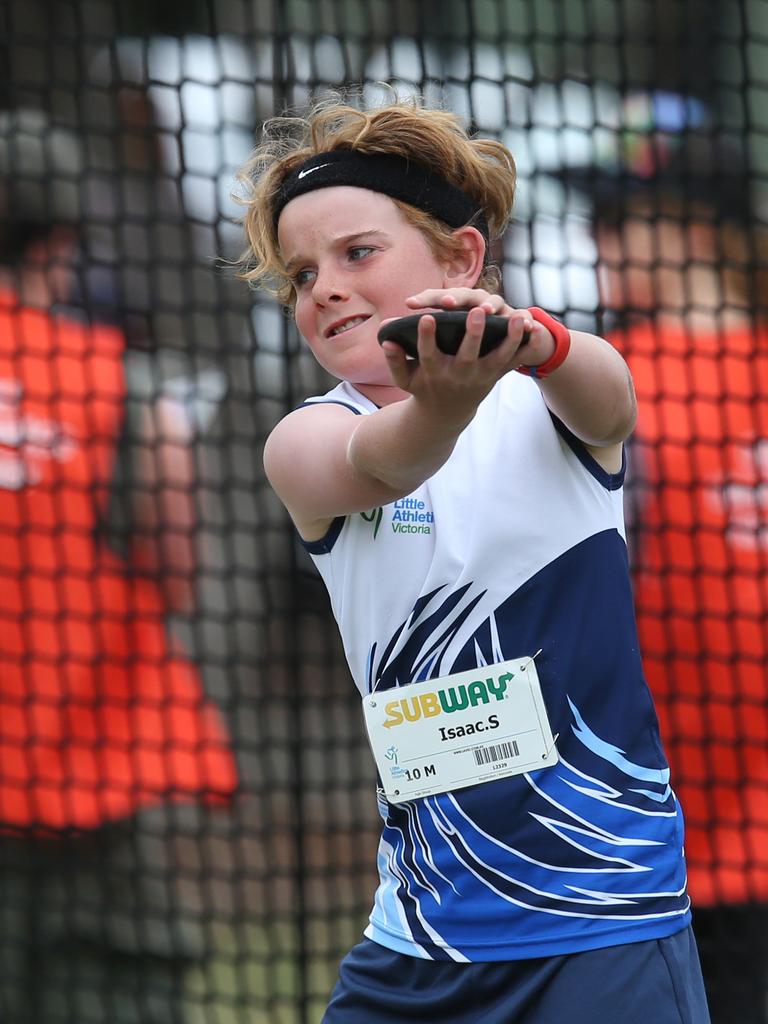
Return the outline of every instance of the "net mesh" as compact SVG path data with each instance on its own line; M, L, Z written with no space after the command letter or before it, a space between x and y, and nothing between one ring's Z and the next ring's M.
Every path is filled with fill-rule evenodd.
M262 475L260 448L271 426L306 395L327 387L280 307L246 290L221 263L242 246L232 180L264 118L330 90L351 86L366 104L385 97L385 82L453 109L479 133L502 138L514 152L520 176L516 219L499 251L507 294L516 305L539 304L577 327L603 330L628 356L638 381L642 425L631 447L630 539L647 667L688 818L692 880L702 907L765 905L768 885L768 720L765 696L768 514L768 349L764 327L762 212L766 169L768 4L762 0L703 0L664 5L646 0L310 0L125 3L120 0L0 0L0 202L8 221L0 231L0 702L1 1001L3 1020L303 1024L319 1021L341 956L360 936L372 900L378 830L374 769L324 591ZM75 262L74 282L51 298L54 314L35 312L35 292L21 296L13 254L40 243L52 218L76 228L40 258ZM619 173L641 181L673 166L685 184L675 199L622 185L621 225L602 206ZM731 180L718 183L722 145L739 151ZM764 965L764 926L752 937L757 985ZM703 159L680 161L691 139L706 146ZM667 318L647 320L646 293ZM692 174L706 212L690 202ZM734 207L748 198L748 229Z

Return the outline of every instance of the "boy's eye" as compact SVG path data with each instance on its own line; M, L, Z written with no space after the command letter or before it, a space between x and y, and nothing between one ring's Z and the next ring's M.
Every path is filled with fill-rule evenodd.
M311 282L316 275L316 271L309 269L302 269L293 275L293 282L296 288L301 287Z
M348 251L349 258L354 261L362 259L373 251L373 247L367 246L353 246Z

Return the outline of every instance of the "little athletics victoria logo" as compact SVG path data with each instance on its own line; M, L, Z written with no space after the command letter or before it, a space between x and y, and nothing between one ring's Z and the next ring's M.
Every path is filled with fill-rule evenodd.
M413 497L405 497L394 502L391 526L393 531L400 534L409 533L428 534L432 533L432 525L434 521L434 513L428 509L424 501Z
M392 508L391 520L389 524L394 534L431 534L434 522L434 514L427 506L426 502L420 499L412 497L405 497L396 501L386 508ZM373 524L373 538L378 537L383 517L384 508L378 507L368 512L361 512L360 516L365 521Z

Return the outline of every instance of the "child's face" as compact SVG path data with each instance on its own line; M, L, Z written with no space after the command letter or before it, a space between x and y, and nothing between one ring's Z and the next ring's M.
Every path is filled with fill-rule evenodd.
M320 364L335 376L355 384L391 385L392 381L376 336L383 319L411 314L404 299L426 288L444 288L444 266L436 259L422 233L408 222L392 199L382 194L356 187L338 186L320 189L295 198L286 205L280 217L278 234L282 257L296 290L296 324Z

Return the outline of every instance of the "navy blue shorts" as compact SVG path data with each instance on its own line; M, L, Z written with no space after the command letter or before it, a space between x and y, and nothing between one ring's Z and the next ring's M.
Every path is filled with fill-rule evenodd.
M697 950L691 928L669 937L550 958L491 963L460 963L417 959L394 952L365 939L342 960L338 981L321 1024L539 1024L710 1024Z

